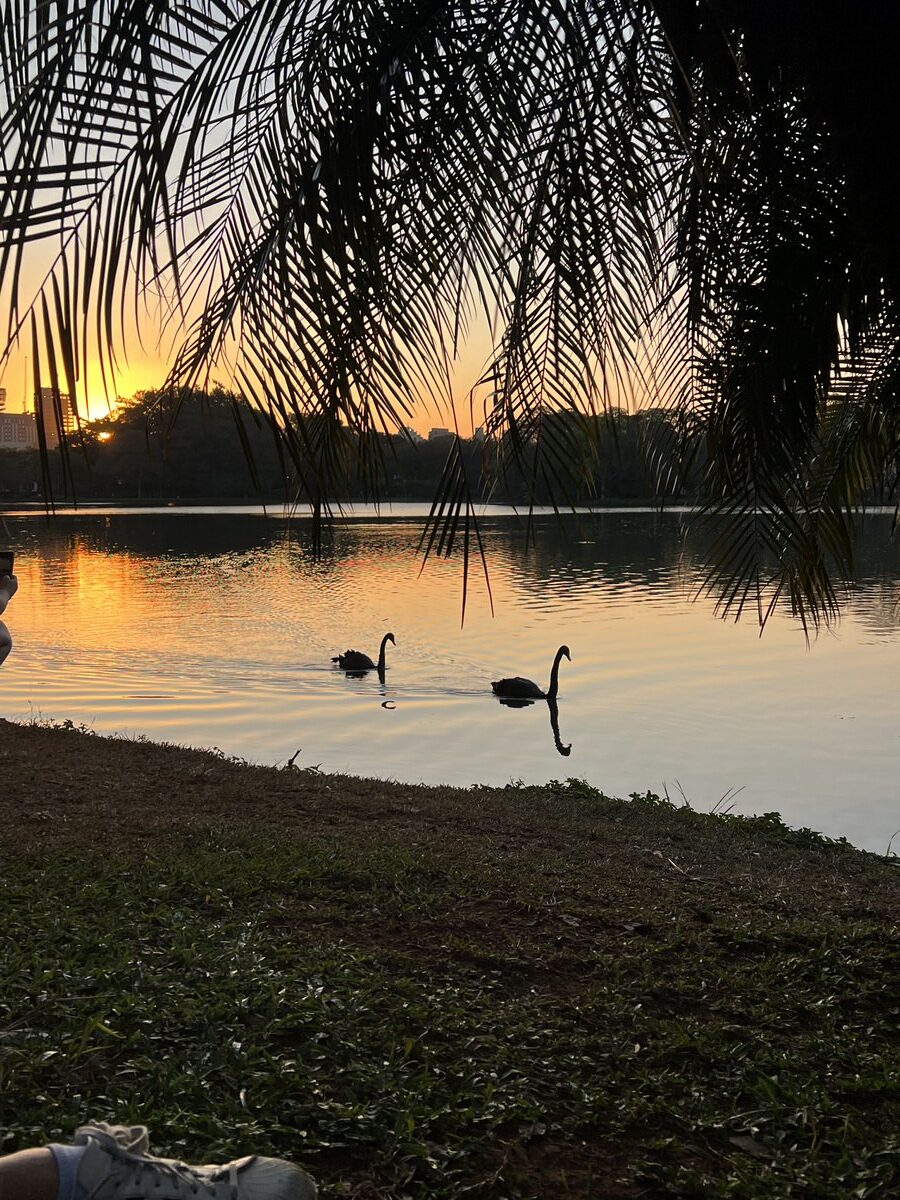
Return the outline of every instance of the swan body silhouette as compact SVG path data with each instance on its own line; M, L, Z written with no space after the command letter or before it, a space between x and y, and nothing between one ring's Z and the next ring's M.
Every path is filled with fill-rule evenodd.
M377 663L366 654L354 649L348 649L344 653L332 657L332 662L338 664L342 671L362 672L377 669L379 673L383 673L385 669L385 655L386 645L389 640L396 647L394 634L390 632L384 635L381 644Z
M493 692L502 699L520 700L524 701L542 699L555 701L558 691L558 677L560 661L564 657L571 662L570 649L564 645L557 650L551 671L549 690L545 692L532 680L522 677L513 677L491 682Z

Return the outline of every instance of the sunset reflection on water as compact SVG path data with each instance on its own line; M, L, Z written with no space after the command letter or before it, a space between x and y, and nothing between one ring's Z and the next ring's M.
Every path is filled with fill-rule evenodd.
M735 805L741 812L779 810L790 823L810 826L882 851L900 823L895 786L900 748L889 698L900 662L896 601L900 563L881 526L863 541L860 579L839 629L806 645L800 626L779 612L761 640L750 620L737 626L716 620L709 602L692 603L700 566L680 515L623 514L564 524L541 519L536 546L526 551L521 524L493 517L485 523L496 615L492 620L483 579L472 573L465 626L461 629L459 561L430 561L420 578L415 548L421 525L411 518L341 523L327 539L321 560L313 558L305 524L256 515L183 515L175 511L160 515L7 518L21 589L5 615L16 645L0 676L0 712L15 719L69 719L97 729L209 747L259 762L285 762L300 748L299 765L434 783L508 783L578 775L610 793L682 788L696 808L709 809L729 788L743 788ZM562 641L573 651L561 674L557 738L544 703L521 709L503 707L490 695L490 679L520 673L545 686L554 652ZM331 667L330 656L352 645L376 657L381 635L395 631L384 688L374 673L354 680Z

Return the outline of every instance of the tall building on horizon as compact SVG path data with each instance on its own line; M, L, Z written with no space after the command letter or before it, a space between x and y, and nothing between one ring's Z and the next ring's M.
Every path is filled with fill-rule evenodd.
M29 412L23 413L7 413L0 410L0 450L33 450L38 448L37 428L35 414Z
M0 388L0 413L5 411L7 396L7 392L6 388Z
M38 411L42 421L47 448L54 449L59 445L59 429L68 437L76 429L75 413L70 394L45 387L40 391L40 406L35 402L35 419L38 420Z

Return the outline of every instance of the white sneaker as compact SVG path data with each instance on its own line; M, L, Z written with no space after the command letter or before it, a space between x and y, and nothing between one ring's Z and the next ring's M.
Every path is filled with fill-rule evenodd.
M219 1165L190 1166L179 1161L149 1155L149 1136L145 1126L114 1126L99 1123L79 1127L73 1143L86 1146L76 1173L76 1184L90 1200L191 1200L198 1197L214 1200L316 1200L317 1190L312 1178L297 1166L283 1160L254 1156L249 1156Z
M77 1129L73 1144L85 1146L91 1137L104 1142L112 1138L120 1148L134 1155L143 1156L149 1154L149 1132L146 1126L141 1125L133 1126L111 1125L104 1122L92 1122Z

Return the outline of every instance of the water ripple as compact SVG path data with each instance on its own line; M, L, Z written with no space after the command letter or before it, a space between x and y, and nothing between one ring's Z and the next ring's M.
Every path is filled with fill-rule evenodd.
M300 765L427 782L494 783L577 775L620 795L680 783L697 807L711 806L729 787L743 787L737 806L744 811L781 810L790 821L846 836L881 852L900 823L895 787L900 747L889 702L900 663L897 612L900 553L880 534L862 546L863 576L850 593L840 630L807 646L797 622L781 611L761 641L753 625L723 625L705 603L691 604L703 563L686 556L680 514L607 514L568 532L556 520L538 520L536 548L526 550L519 526L490 516L484 526L498 616L490 618L484 582L474 573L465 628L461 628L459 562L432 561L420 579L414 550L422 514L405 510L381 525L356 519L334 529L322 561L314 560L302 524L239 510L122 516L114 510L47 523L9 518L21 588L7 615L16 646L0 675L0 711L9 716L71 719L97 728L222 749L252 761L283 762L302 746ZM562 663L558 720L561 740L573 749L561 763L546 704L507 709L490 694L490 679L520 673L546 686L552 656L561 641L571 645L572 663ZM388 628L397 636L383 687L374 672L355 679L334 668L330 656L352 645L374 656Z

